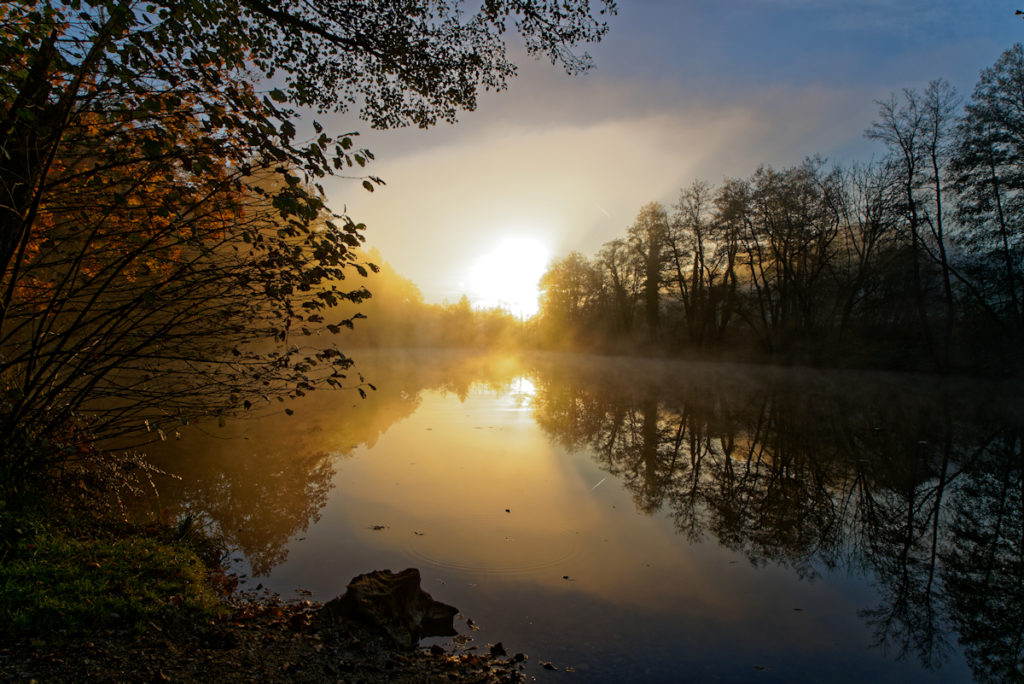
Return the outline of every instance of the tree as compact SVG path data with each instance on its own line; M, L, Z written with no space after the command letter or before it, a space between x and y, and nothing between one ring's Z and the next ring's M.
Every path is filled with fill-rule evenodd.
M578 341L585 333L592 332L596 323L595 316L602 298L602 286L600 273L596 267L579 252L571 252L568 256L553 263L542 276L539 283L540 297L540 316L544 339L550 343L570 341Z
M952 133L957 121L960 99L955 90L947 81L939 79L929 83L922 96L924 120L924 136L922 141L927 167L925 179L930 188L931 200L930 209L925 218L938 253L937 260L941 269L944 299L946 304L945 329L945 364L949 362L949 353L955 316L950 259L947 253L947 235L944 203L948 160L950 155Z
M642 269L642 275L645 321L649 340L653 342L657 339L660 325L660 294L662 282L662 267L664 259L664 249L668 232L668 218L664 207L657 203L649 203L642 208L627 232L630 247L636 254Z
M951 327L953 316L949 264L942 221L942 172L939 160L945 156L946 137L951 124L954 96L950 87L941 80L931 84L925 97L913 89L904 89L902 100L893 95L889 100L879 102L879 117L866 132L867 137L882 141L887 147L890 160L899 171L899 184L902 190L901 212L904 216L900 226L910 236L913 289L925 347L939 368L948 367ZM937 349L931 321L930 304L932 279L928 266L934 262L940 265L946 311L942 349ZM927 226L932 236L931 245L923 232ZM931 198L921 192L923 187L931 187Z
M666 261L667 272L663 277L666 284L671 284L675 295L682 306L687 336L692 343L701 346L712 336L718 337L720 316L729 316L719 311L719 278L723 277L722 268L730 265L728 242L719 243L713 210L713 189L705 181L696 181L681 192L666 237L668 257Z
M721 288L723 290L721 314L717 322L716 336L719 340L723 339L733 315L737 311L739 282L738 270L741 236L747 228L745 210L749 188L744 181L736 179L726 179L717 191L713 200L715 216L714 224L718 239L718 252L722 253L724 260Z
M613 322L613 329L617 332L629 336L632 332L635 318L636 308L643 282L643 271L635 250L632 250L624 239L618 238L605 243L598 253L596 258L608 291L606 305L610 310L610 317Z
M896 219L893 192L894 183L892 166L889 162L880 164L856 165L846 171L841 186L841 196L835 199L835 208L841 227L841 233L838 237L839 249L842 253L842 281L839 287L839 335L843 336L853 323L855 312L865 316L868 312L864 310L869 288L878 284L879 277L878 262L880 252L891 249L894 238Z
M1024 334L1024 226L1021 222L1024 215L1024 119L1019 106L1024 96L1024 46L1017 44L1002 54L993 66L983 71L968 104L958 131L958 140L952 164L957 194L957 214L964 227L958 242L967 253L989 267L988 272L978 274L987 299L1018 342Z
M339 383L350 361L333 343L304 344L316 337L313 323L335 333L353 322L323 318L340 301L358 301L368 295L363 287L341 288L342 279L370 268L356 256L363 226L329 211L317 181L326 175L364 168L373 155L354 148L351 135L329 136L317 122L312 140L299 140L296 106L343 111L358 102L361 116L375 126L430 125L475 105L478 88L502 88L515 70L505 55L504 35L509 21L526 40L529 53L546 55L572 72L587 68L587 58L570 51L579 43L600 39L606 30L585 1L494 0L467 16L458 2L319 0L313 3L228 0L194 3L160 0L142 6L125 0L13 1L0 8L0 150L0 360L0 451L7 471L32 467L29 443L81 421L85 408L94 417L87 430L61 439L71 447L142 422L145 411L187 419L245 409L262 395L297 396L316 386ZM253 80L276 78L282 86L260 94ZM181 399L192 391L206 398L190 404ZM614 2L606 0L599 13L615 13ZM368 191L381 179L361 177Z
M764 166L756 171L743 194L747 200L742 221L741 250L753 311L747 314L747 321L759 335L766 350L771 353L789 349L796 340L811 340L822 324L827 287L831 286L829 269L834 265L835 241L839 231L839 219L829 198L836 192L834 174L822 174L820 160L811 159L799 166L779 171Z

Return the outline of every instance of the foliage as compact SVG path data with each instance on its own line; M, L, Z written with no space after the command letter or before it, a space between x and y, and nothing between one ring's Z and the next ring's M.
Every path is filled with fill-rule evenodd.
M541 295L540 304L543 315L541 323L545 343L556 342L558 335L567 331L572 332L586 326L593 326L600 314L597 307L604 295L600 271L578 252L572 252L566 257L553 263L542 277L539 284Z
M529 54L544 55L573 73L589 68L589 56L572 53L573 45L598 40L607 32L607 25L593 16L589 0L486 0L476 13L466 13L458 0L391 0L369 4L352 0L271 3L260 0L229 0L207 4L207 14L213 14L218 34L250 46L256 66L270 77L277 71L285 71L287 87L283 97L292 103L342 111L359 102L362 117L381 128L409 125L430 126L440 119L454 121L458 109L474 109L478 87L503 90L516 68L507 58L503 37L511 24L524 39ZM598 14L615 14L614 0L600 0Z
M977 280L986 300L1011 329L1017 340L1024 332L1024 177L1024 138L1021 133L1024 123L1017 103L1024 94L1024 47L1018 44L1003 53L992 67L983 71L960 124L956 153L951 165L958 194L958 214L966 229L958 238L959 244L983 265L984 271Z
M300 396L318 386L342 386L352 361L334 344L312 339L320 329L334 335L352 327L357 314L331 314L341 302L359 303L370 295L364 286L343 282L354 273L364 277L376 268L357 255L364 226L328 209L319 180L329 174L360 173L374 156L354 146L353 134L331 135L316 121L311 140L299 139L297 107L344 111L358 102L361 116L375 126L430 125L475 105L477 88L502 88L515 69L505 55L505 23L512 22L533 54L545 54L572 72L587 68L587 57L571 52L580 43L599 39L607 29L582 0L554 3L543 0L488 1L476 14L465 14L459 3L434 0L365 3L342 0L269 4L258 0L132 3L125 0L13 1L0 7L0 150L0 190L5 197L0 216L0 477L18 476L86 449L90 442L142 430L165 439L179 422L246 411L258 402ZM253 83L268 79L283 85L261 93ZM383 181L368 174L357 178L370 190ZM604 1L600 13L615 13L614 2Z

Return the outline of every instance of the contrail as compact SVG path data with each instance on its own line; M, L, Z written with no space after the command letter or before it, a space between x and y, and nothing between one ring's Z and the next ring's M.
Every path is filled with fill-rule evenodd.
M595 489L603 483L606 479L607 478L603 478L596 484L595 484L591 491L595 490Z

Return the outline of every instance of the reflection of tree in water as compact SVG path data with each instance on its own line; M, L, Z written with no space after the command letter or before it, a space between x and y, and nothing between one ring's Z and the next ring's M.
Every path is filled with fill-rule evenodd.
M1024 677L1024 506L1020 437L992 436L1008 422L994 408L996 399L975 406L975 397L957 391L955 399L927 399L933 388L901 393L890 387L849 383L833 391L780 376L737 383L708 371L693 371L674 386L633 376L626 383L568 364L540 377L535 404L538 423L567 448L590 449L606 471L620 478L642 513L667 512L686 539L697 542L709 534L726 547L743 553L755 564L774 563L790 567L807 579L834 567L871 576L881 597L878 605L860 612L874 632L876 644L898 657L915 656L927 667L938 667L949 653L948 633L957 633L978 679L1003 680Z
M286 544L293 535L306 530L309 524L319 520L319 511L326 502L334 472L333 463L326 452L292 455L260 450L233 460L232 468L225 468L207 478L193 480L185 493L190 506L197 508L200 514L216 523L219 530L230 543L245 554L254 575L264 575L287 558Z
M164 500L213 524L231 546L244 553L255 576L265 575L287 558L287 542L318 520L335 476L335 459L349 455L360 445L371 447L392 424L415 413L423 390L432 389L455 393L464 400L475 383L496 390L507 389L522 368L509 360L451 354L378 355L367 351L359 355L363 374L378 388L363 401L352 393L318 392L292 404L296 413L292 417L280 412L221 428L185 431L181 441L155 445L151 457L155 464L181 477L160 487Z
M952 621L972 667L992 681L1021 680L1024 666L1024 453L1022 449L1023 434L1017 430L1000 432L973 463L971 476L952 498L949 529L951 539L943 555L943 573Z

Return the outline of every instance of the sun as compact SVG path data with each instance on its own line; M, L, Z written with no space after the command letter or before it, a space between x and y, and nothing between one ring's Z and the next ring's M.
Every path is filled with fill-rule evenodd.
M479 257L469 270L467 284L471 301L478 307L484 308L497 307L504 308L517 317L528 318L537 313L539 305L539 281L548 266L550 255L549 249L536 239L520 236L510 236L501 240L495 248Z

